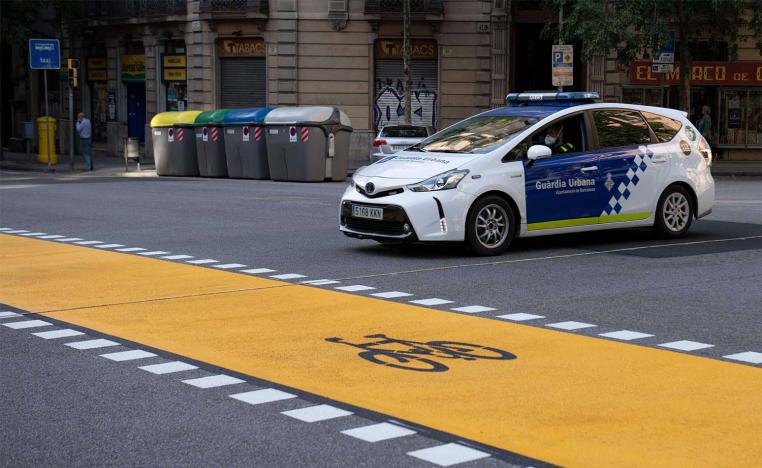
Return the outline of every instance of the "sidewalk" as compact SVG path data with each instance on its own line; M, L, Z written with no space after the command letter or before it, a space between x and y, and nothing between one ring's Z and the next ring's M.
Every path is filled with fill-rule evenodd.
M82 155L75 155L74 172L70 169L69 154L58 155L58 163L51 166L54 174L61 175L91 175L97 177L157 177L153 162L149 164L141 164L142 171L138 171L136 163L130 161L128 173L125 169L124 159L100 155L96 153L94 157L94 171L85 171L84 161ZM0 170L47 172L47 164L37 162L37 154L33 153L28 156L24 153L3 151L3 160L0 160Z
M720 177L730 176L745 177L762 177L762 162L756 161L727 161L720 160L712 162L711 171L713 176Z

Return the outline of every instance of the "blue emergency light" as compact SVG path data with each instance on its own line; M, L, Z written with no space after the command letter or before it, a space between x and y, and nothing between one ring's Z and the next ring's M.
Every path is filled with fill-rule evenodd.
M570 107L583 104L591 104L597 102L600 98L597 92L531 92L527 93L511 93L506 96L509 107L534 106L559 107Z

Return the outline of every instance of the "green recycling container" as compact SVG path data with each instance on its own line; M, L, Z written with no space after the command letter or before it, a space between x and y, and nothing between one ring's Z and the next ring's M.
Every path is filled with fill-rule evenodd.
M216 110L204 111L197 116L195 122L196 132L195 137L198 160L198 168L200 176L205 177L228 177L228 171L226 161L223 122L225 116L231 110L227 109L218 109Z

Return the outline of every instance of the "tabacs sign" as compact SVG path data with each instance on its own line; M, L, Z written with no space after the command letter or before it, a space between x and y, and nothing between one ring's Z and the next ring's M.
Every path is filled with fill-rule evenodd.
M402 39L378 39L375 43L375 59L403 59L403 43ZM437 44L435 40L421 39L419 40L411 40L411 59L422 59L437 60Z
M260 37L254 37L252 38L224 38L218 40L218 53L219 57L266 57L266 49L264 39Z

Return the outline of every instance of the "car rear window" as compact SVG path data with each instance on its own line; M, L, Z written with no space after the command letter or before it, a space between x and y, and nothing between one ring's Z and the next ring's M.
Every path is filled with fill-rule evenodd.
M643 112L643 114L651 128L660 142L666 142L671 141L674 136L679 132L682 127L682 122L663 116L647 112Z
M596 129L598 134L599 144L601 148L609 148L635 146L651 143L651 137L648 126L643 118L638 112L630 111L607 110L594 112L593 115Z
M384 127L381 133L381 137L398 138L424 138L428 136L427 128L423 127Z

